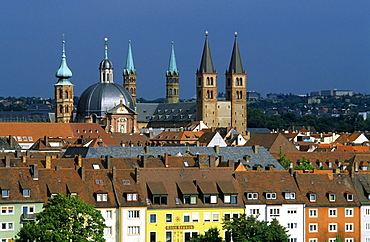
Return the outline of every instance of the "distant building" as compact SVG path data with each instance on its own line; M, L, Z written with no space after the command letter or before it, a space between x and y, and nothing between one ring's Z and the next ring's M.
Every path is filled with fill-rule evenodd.
M334 89L330 90L324 90L312 92L310 96L322 96L326 97L331 96L353 96L355 94L359 94L358 92L354 92L349 90L343 90Z

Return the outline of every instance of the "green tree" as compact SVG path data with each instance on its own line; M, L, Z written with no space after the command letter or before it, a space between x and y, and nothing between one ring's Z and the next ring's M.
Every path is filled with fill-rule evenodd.
M285 228L279 224L279 222L275 219L271 222L261 221L253 216L247 216L244 214L240 214L239 218L235 218L231 221L223 221L223 228L230 232L233 242L277 242L286 241L289 237Z
M223 241L222 237L221 237L218 229L216 228L210 228L209 230L204 233L204 235L201 234L195 237L191 238L190 242L221 242Z
M307 156L302 156L302 160L299 165L300 166L295 167L296 170L312 170L316 168L310 163L306 157Z
M75 241L85 242L89 241L104 242L105 240L103 236L105 226L104 219L99 211L92 206L85 203L78 197L74 197L67 195L58 194L49 200L49 202L43 206L43 211L37 214L35 223L25 224L18 233L15 241L20 242L27 242L31 241L36 242L48 242L52 241L56 242Z
M290 159L286 158L286 153L285 155L282 151L282 147L280 145L279 154L279 158L277 160L283 167L286 170L288 170L290 167L291 162Z

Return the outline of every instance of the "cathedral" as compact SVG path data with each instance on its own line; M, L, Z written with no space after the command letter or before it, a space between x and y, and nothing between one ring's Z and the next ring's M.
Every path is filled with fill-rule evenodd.
M108 39L106 38L104 44L104 58L99 65L99 82L88 87L81 95L75 110L73 100L74 94L73 90L74 86L70 81L72 73L67 64L65 48L65 41L63 41L61 64L56 73L58 80L54 86L55 104L55 122L60 123L76 122L83 123L98 123L109 133L137 133L139 128L158 127L165 128L184 127L195 121L202 121L209 127L234 127L240 134L245 134L247 129L246 116L247 105L246 100L246 72L243 68L237 40L236 32L229 68L225 72L226 100L218 100L218 74L213 64L207 31L199 69L196 70L196 103L179 103L179 72L177 68L174 45L172 41L169 63L166 73L166 103L161 104L145 103L136 103L136 70L134 64L131 44L129 40L126 62L122 75L123 79L123 85L114 83L113 72L113 64L108 57Z

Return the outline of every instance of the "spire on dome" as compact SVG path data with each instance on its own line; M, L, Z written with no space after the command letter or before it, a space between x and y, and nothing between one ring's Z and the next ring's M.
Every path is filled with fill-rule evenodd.
M123 69L124 73L131 74L129 73L136 74L136 70L134 64L131 45L131 40L129 40L128 43L128 50L127 55L125 68Z
M216 73L216 71L214 68L212 59L209 45L208 40L208 31L205 32L206 36L203 52L202 57L202 58L199 70L197 70L201 73Z
M108 38L105 38L104 41L105 41L104 44L105 54L104 59L107 60L108 60Z
M65 51L65 42L63 37L62 46L62 57L60 66L55 75L57 78L62 79L67 79L71 77L72 77L72 73L70 69L68 68ZM64 38L64 35L63 36Z
M104 58L101 62L99 66L99 69L103 70L106 69L113 69L113 65L111 61L108 58L108 38L104 38Z
M175 76L179 75L179 72L178 72L176 60L174 46L174 42L172 41L171 51L170 56L168 68L166 74L171 76Z
M231 73L240 74L244 74L245 72L245 70L243 68L239 50L237 39L237 32L235 32L235 37L233 49L229 67L228 72L228 73L233 74Z

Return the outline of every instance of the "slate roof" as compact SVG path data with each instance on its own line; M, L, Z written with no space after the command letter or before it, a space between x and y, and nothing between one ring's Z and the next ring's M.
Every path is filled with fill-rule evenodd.
M138 116L138 122L144 123L155 122L190 122L196 119L196 103L191 102L189 103L138 103L136 104Z
M219 153L216 153L217 148L211 147L186 147L182 146L170 147L164 146L162 147L92 147L88 148L74 147L70 147L65 151L64 157L73 157L77 155L88 158L100 158L109 155L116 158L123 157L129 158L127 157L135 158L140 155L156 157L162 156L166 153L173 156L182 156L188 153L195 155L198 154L204 154L217 157L223 156L224 160L233 160L236 162L240 160L245 164L247 164L252 167L257 164L261 164L264 168L270 164L274 164L276 170L283 170L284 168L268 153L266 149L262 147L258 147L258 153L253 152L253 147L219 147ZM150 149L148 153L146 153L146 149Z
M370 201L368 196L370 195L370 174L368 173L354 173L354 175L352 179L354 185L357 193L357 196L359 200L362 205L370 205Z

